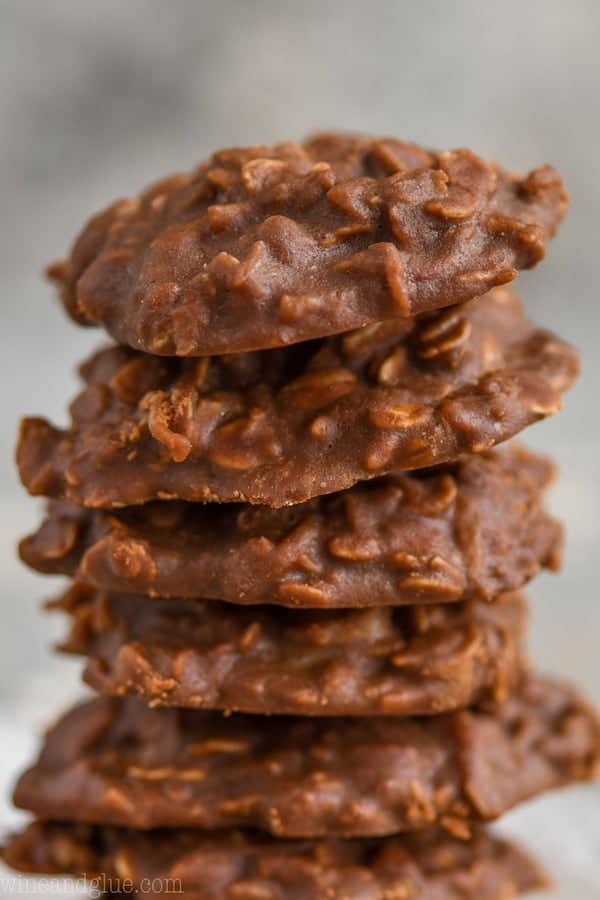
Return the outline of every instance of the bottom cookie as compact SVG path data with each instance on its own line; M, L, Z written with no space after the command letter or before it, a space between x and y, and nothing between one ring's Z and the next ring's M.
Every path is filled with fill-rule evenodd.
M142 833L116 828L54 823L33 823L20 835L12 838L3 851L4 860L15 869L32 874L85 876L96 896L102 891L111 896L131 895L135 889L148 898L183 895L188 900L401 900L508 900L523 892L545 886L546 880L538 866L515 846L479 830L466 843L437 831L373 841L358 840L280 841L258 833L235 831L205 833L193 830L159 831Z

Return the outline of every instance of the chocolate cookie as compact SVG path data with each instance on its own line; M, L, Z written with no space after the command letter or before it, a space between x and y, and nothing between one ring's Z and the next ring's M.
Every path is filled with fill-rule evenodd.
M546 165L520 177L491 166L466 149L436 154L393 139L329 135L298 144L223 150L189 174L172 176L147 189L140 198L119 201L91 220L78 239L68 260L50 267L50 275L58 282L66 309L80 322L101 322L119 342L158 355L203 356L274 347L347 331L378 320L409 316L469 299L515 278L518 269L534 266L544 255L544 242L554 233L566 210L567 198L558 172Z
M268 603L304 607L362 607L494 598L501 592L519 588L543 567L559 568L563 528L542 509L542 494L554 474L551 463L518 447L468 458L442 473L423 475L394 475L285 509L218 504L204 505L161 501L116 512L91 511L58 501L50 502L48 516L37 532L20 543L21 559L39 572L68 574L83 582L107 590L161 596L213 598L241 604Z
M195 710L150 709L136 698L116 699L102 696L72 709L49 733L38 763L21 777L15 792L15 803L43 819L72 819L92 824L111 824L143 829L193 826L202 828L259 827L279 837L378 836L439 824L457 837L468 837L472 821L493 819L520 802L546 790L591 777L597 766L600 750L600 725L595 715L571 688L531 677L495 716L481 711L463 711L429 718L347 718L329 719L224 715Z
M526 621L525 600L518 594L501 595L494 604L476 603L346 611L293 611L260 605L249 610L190 600L149 600L145 597L100 593L76 584L51 606L70 613L73 623L64 650L90 657L84 676L93 689L113 695L138 694L153 705L239 710L246 712L309 715L411 715L434 714L478 703L495 705L504 700L523 672L521 643Z
M31 493L65 498L92 508L131 505L157 499L249 501L279 507L345 488L358 481L400 469L415 469L455 460L465 452L482 452L559 409L561 395L576 378L578 363L576 351L554 336L527 323L516 295L505 287L464 305L420 319L381 323L351 334L279 350L199 360L160 359L115 346L96 355L81 370L87 386L71 406L72 426L63 432L40 419L25 419L17 451L21 477Z
M131 891L136 887L144 896L161 897L183 893L188 900L391 900L508 900L522 892L546 886L546 878L536 863L515 846L478 829L470 841L461 841L434 830L376 841L276 841L259 833L223 832L212 834L191 830L145 833L107 827L41 822L30 825L22 834L11 839L2 852L7 864L23 872L50 875L68 874L96 879L99 888Z

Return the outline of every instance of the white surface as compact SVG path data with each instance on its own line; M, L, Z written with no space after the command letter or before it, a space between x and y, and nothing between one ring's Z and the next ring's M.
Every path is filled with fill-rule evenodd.
M439 146L469 145L521 168L549 159L563 171L572 196L572 210L544 265L520 281L533 317L577 343L584 353L584 377L558 418L528 432L526 441L555 455L564 470L555 494L555 509L568 520L570 539L564 574L535 581L532 653L542 668L573 676L600 702L599 662L600 438L597 395L600 390L598 283L600 184L599 52L600 4L595 0L505 0L500 5L472 0L401 2L397 0L269 0L167 3L162 0L0 0L0 189L5 223L0 244L2 281L0 479L0 570L3 580L3 618L0 633L0 773L5 787L34 748L33 734L76 690L77 664L51 659L48 649L61 624L37 613L39 598L57 590L56 582L27 574L14 561L13 540L35 524L38 508L19 489L11 460L16 419L25 411L64 420L66 399L74 391L73 365L101 340L98 332L77 330L64 320L39 274L46 261L62 253L86 215L110 199L176 167L189 166L217 145L299 136L315 128L334 126L393 133ZM532 804L508 822L535 846L562 881L552 900L600 899L600 793L590 788ZM15 820L5 804L1 810L0 827Z

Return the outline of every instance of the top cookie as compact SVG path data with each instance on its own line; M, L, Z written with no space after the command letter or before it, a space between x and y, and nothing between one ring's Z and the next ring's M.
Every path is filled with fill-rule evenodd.
M59 285L64 305L73 318L83 323L101 323L120 342L156 355L203 356L274 347L347 331L378 320L410 316L470 299L514 278L518 269L533 267L544 255L544 242L553 235L564 214L568 200L559 174L547 165L522 177L488 164L468 150L435 153L398 140L331 134L314 137L305 142L222 150L188 174L173 175L145 190L138 199L120 200L90 220L75 243L69 258L50 267L49 274Z

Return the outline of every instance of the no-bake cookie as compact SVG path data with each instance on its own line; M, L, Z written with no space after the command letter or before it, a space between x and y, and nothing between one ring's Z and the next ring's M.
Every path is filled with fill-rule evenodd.
M72 819L92 824L111 824L143 829L192 826L201 828L258 827L278 837L380 836L439 824L455 836L468 838L473 821L494 819L518 803L547 790L591 777L597 768L600 745L600 725L594 714L570 687L530 677L494 716L482 711L462 711L428 718L349 718L267 717L165 708L151 709L136 698L100 697L74 708L50 731L37 764L20 778L15 791L15 803L43 819Z
M443 472L424 475L393 475L281 510L230 504L202 505L163 501L117 511L86 510L60 501L50 501L47 517L37 532L20 542L21 559L39 572L67 574L101 589L158 596L213 598L242 604L273 603L289 606L326 608L380 606L495 598L499 593L521 587L544 566L556 570L560 563L563 527L543 510L543 492L553 477L554 467L546 460L517 446L468 458Z
M84 678L97 691L113 695L138 694L149 704L312 716L419 715L440 713L476 703L492 707L505 700L509 691L515 687L524 669L521 644L526 621L525 600L518 594L501 595L493 605L487 602L360 610L308 611L259 606L248 609L190 600L151 600L142 596L107 594L75 584L53 606L72 616L71 630L61 649L89 657Z
M577 353L557 337L528 323L513 292L505 287L465 304L420 319L381 323L344 336L277 350L199 360L160 359L115 346L99 353L81 368L87 386L71 405L72 426L61 431L42 419L25 419L17 453L21 476L30 493L65 498L90 507L114 507L161 499L245 501L279 507L349 487L356 482L397 470L427 467L491 448L560 408L561 394L573 383L578 371Z
M255 832L232 832L204 833L193 829L142 833L108 827L61 823L33 823L22 834L12 838L2 852L7 863L19 871L48 875L86 875L89 881L99 875L98 886L143 888L143 895L155 898L183 893L188 900L330 900L334 897L353 900L511 900L522 892L546 886L546 878L536 863L515 846L477 829L470 841L462 841L435 830L374 841L362 840L277 841Z
M554 233L566 210L567 198L558 172L546 165L523 176L510 174L465 150L435 154L397 140L329 135L296 144L222 150L189 174L164 179L137 198L117 202L91 220L78 239L69 258L48 270L59 285L66 309L80 322L101 322L119 342L158 355L203 356L274 347L354 329L377 320L408 316L477 297L493 286L513 280L519 269L532 267L543 257L545 241Z

